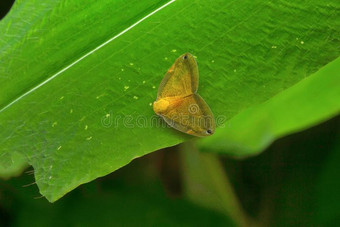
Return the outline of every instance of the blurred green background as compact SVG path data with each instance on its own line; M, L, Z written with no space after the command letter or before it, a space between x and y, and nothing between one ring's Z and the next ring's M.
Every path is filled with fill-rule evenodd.
M182 171L186 161L181 153L188 151L183 151L180 145L155 152L149 155L135 160L129 165L107 176L81 186L53 204L49 203L46 199L41 198L36 185L24 186L31 183L35 180L29 167L21 176L0 182L0 214L2 226L147 226L230 226L234 225L228 214L208 206L199 205L190 199L183 186L187 183ZM230 181L243 210L247 213L252 225L261 226L337 226L340 220L340 209L339 184L340 174L338 164L340 160L340 145L339 134L340 118L336 117L322 124L301 132L280 139L273 144L260 155L244 160L235 160L222 155L219 160ZM205 198L213 204L214 196ZM199 184L194 187L206 187ZM211 188L206 191L215 190Z

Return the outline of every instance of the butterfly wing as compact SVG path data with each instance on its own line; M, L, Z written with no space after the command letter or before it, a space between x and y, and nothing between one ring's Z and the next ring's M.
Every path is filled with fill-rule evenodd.
M185 133L197 136L208 136L214 133L215 129L215 121L212 112L206 102L197 94L193 94L183 98L179 98L170 102L169 106L167 111L161 115L166 122L172 127L176 129Z
M160 85L158 90L157 99L167 97L176 97L174 96L184 97L197 92L198 84L198 67L195 59L189 52L180 56L171 67L166 74L163 79Z

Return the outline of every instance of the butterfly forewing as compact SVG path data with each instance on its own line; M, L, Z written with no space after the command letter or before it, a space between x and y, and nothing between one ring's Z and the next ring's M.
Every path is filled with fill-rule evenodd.
M159 87L158 92L157 98L173 97L175 96L184 97L197 92L198 84L198 69L196 61L194 57L190 53L186 53L178 58L168 71L164 77Z

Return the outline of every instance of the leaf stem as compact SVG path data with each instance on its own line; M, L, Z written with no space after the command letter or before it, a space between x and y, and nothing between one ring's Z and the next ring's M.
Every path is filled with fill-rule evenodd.
M194 202L201 205L221 212L230 217L237 226L249 226L251 221L244 212L240 203L226 174L222 165L217 155L209 153L202 153L198 151L195 145L192 141L180 144L181 153L180 151L183 169L183 180L184 190L187 197Z

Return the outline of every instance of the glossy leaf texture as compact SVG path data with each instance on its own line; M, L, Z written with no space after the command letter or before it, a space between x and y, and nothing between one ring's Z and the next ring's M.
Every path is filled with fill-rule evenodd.
M196 56L200 72L199 92L211 108L220 125L248 107L261 103L295 84L339 56L340 3L335 0L326 2L314 1L298 2L290 0L280 1L192 1L186 0L168 1L97 1L86 4L80 0L58 1L47 0L41 1L28 0L16 2L12 10L0 23L0 156L11 156L14 151L25 156L27 162L34 166L36 182L42 194L50 201L55 201L79 185L105 175L127 164L133 159L159 149L177 144L192 138L165 126L162 121L154 115L150 104L155 100L159 83L170 66L179 55L188 51Z

